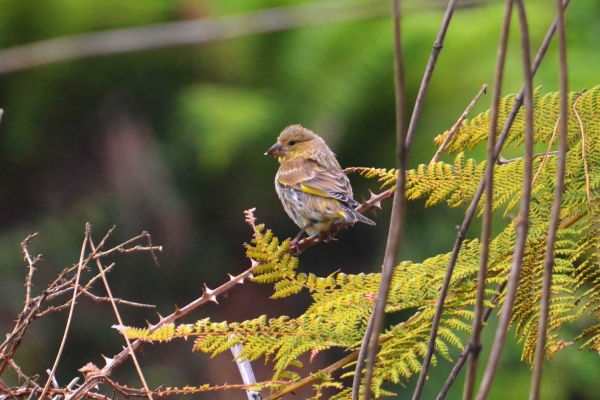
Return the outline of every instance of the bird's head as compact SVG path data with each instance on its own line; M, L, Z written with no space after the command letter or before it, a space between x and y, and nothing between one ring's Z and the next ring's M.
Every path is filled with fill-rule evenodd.
M278 158L280 162L297 158L305 155L312 149L324 143L320 137L311 131L299 125L291 125L283 130L279 136L276 143L264 154L267 155L271 155Z

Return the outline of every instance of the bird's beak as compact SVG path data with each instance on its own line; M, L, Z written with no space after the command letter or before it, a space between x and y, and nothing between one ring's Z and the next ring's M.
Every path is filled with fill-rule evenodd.
M275 157L283 157L285 154L283 147L280 143L276 143L264 154L267 155L271 155Z

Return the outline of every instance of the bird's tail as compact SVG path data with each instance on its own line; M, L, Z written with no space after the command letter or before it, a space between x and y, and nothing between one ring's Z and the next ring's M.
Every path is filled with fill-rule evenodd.
M344 209L345 219L347 223L352 225L356 223L357 222L361 222L370 225L376 225L376 223L370 219L357 212L353 209L349 208L345 210Z

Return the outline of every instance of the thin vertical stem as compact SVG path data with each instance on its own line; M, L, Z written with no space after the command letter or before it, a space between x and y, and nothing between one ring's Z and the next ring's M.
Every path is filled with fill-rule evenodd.
M353 380L352 393L352 400L358 400L359 396L359 392L362 373L367 352L369 343L367 340L363 340L358 356ZM365 337L371 337L373 328L373 323L374 319L370 317L365 333ZM376 298L373 308L375 309L377 304L377 300Z
M544 258L543 280L540 315L533 371L529 400L537 400L539 396L545 350L552 277L552 269L554 262L554 251L557 233L559 226L560 214L566 164L567 141L568 107L568 81L566 47L566 35L564 11L561 0L557 0L557 22L559 57L560 115L559 120L559 137L558 160L554 199L552 207L550 223Z
M396 108L397 161L398 167L398 174L392 207L391 219L378 294L371 317L373 325L370 337L366 335L363 340L369 343L367 354L367 364L364 383L363 398L369 400L371 392L371 382L373 375L376 355L379 344L379 337L385 315L385 309L395 265L399 250L404 219L404 214L406 201L405 192L407 157L412 142L406 140L406 130L404 126L405 115L404 72L401 43L400 12L399 0L392 0L392 12L394 23L394 61Z
M502 314L501 314L490 356L476 400L484 400L488 397L502 353L512 313L517 291L527 239L529 224L529 210L531 198L531 184L533 173L533 132L534 124L532 75L531 71L529 34L525 10L522 0L514 0L517 7L520 25L524 79L525 131L525 155L524 178L520 212L516 222L516 234L515 247Z
M73 289L73 294L69 311L69 313L64 332L56 358L48 379L44 387L40 396L40 399L44 399L51 383L62 355L70 327L76 302L78 291L80 275L84 265L84 255L90 235L90 226L87 222L86 225L84 240L82 246Z
M457 233L457 238L454 245L444 279L440 292L433 321L426 355L424 359L421 374L423 382L426 376L435 347L436 339L444 303L453 271L457 260L460 249L465 238L472 219L475 214L476 207L480 200L484 189L484 180L482 179L466 213L465 217ZM497 140L494 152L494 160L497 160L506 139L518 112L523 103L523 99L525 88L524 86L519 93L515 96L512 108L508 115L501 133ZM557 22L555 19L549 28L531 67L531 75L534 76L538 69L545 55L555 31ZM413 400L419 399L422 389L422 385L418 385L413 396ZM565 8L570 2L570 0L564 0L563 4Z
M400 15L398 0L393 0L393 6L395 37L395 55L397 119L397 135L399 139L398 146L398 161L399 169L392 209L392 223L390 228L384 261L384 266L378 292L378 302L373 311L372 317L374 321L370 339L366 335L364 341L369 340L370 345L368 350L363 397L366 400L370 398L371 384L379 336L382 327L389 289L398 252L405 200L404 194L405 190L405 174L408 158L425 98L436 62L443 45L444 39L458 0L450 0L434 45L419 91L407 133L403 129L404 112L403 75L399 21ZM353 387L353 392L357 391Z
M425 71L417 97L409 125L406 137L407 145L412 143L417 127L423 107L426 94L428 90L430 81L440 52L443 47L443 43L458 0L449 0L437 37L433 45L433 49ZM409 154L411 146L409 145L407 152L407 158Z
M105 270L102 265L99 259L95 258L96 262L98 268L104 285L108 295L114 312L120 327L121 326L125 326L119 312L105 273ZM148 397L151 400L153 399L152 393L149 388L145 379L138 361L134 351L132 347L131 342L127 335L123 332L123 336L125 340L131 357L134 363L136 370L138 374ZM97 250L90 236L89 240L91 249L95 254ZM101 248L99 246L98 250Z
M481 241L481 253L477 284L477 291L473 325L473 331L470 343L469 360L463 395L463 400L471 400L473 395L478 359L481 348L481 339L482 317L484 310L484 303L487 269L489 254L489 244L491 235L493 202L493 184L495 160L494 151L497 129L498 117L507 45L512 12L512 0L506 0L502 27L498 52L498 56L491 108L490 129L487 150L487 161L484 179L486 196L485 200Z
M469 354L471 350L471 343L467 343L455 365L437 397L436 396L436 400L444 400L447 393L451 387L458 374L466 362ZM497 294L494 295L490 300L491 303L495 305L500 295L506 286L506 281L497 286L496 290ZM489 318L493 309L492 307L486 307L486 308L483 314L482 320L485 324ZM483 329L483 323L480 329Z

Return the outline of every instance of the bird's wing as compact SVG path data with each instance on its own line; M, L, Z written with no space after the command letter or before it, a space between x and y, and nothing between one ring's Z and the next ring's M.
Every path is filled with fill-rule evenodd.
M339 169L335 170L328 170L313 159L298 158L293 160L287 161L282 164L279 171L279 182L284 185L292 187L312 195L335 199L353 206L359 205L352 197L352 190L349 179L343 171Z

